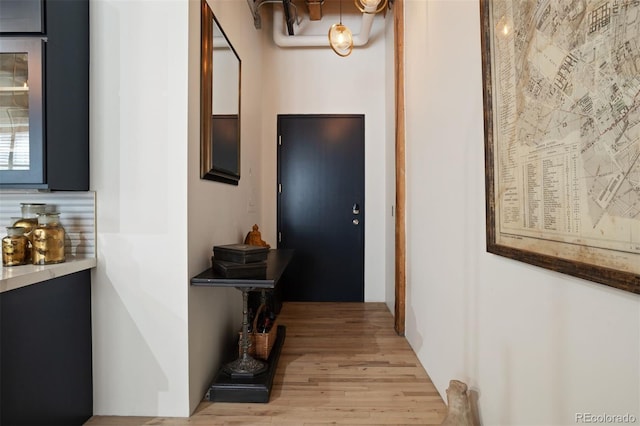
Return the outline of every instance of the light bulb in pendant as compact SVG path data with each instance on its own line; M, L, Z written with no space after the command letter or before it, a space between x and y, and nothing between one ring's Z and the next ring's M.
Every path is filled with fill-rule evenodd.
M339 55L344 57L349 55L353 48L353 37L351 32L346 26L341 23L337 24L334 24L330 27L328 36L330 44L335 53Z

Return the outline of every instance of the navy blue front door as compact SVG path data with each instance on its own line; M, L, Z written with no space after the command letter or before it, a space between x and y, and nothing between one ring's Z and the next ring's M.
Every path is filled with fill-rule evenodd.
M283 277L282 288L284 300L299 301L364 301L364 115L279 115L278 120L278 247L295 249L294 259Z

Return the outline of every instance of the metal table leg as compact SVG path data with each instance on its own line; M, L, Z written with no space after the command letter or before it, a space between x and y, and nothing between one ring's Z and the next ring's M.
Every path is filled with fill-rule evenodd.
M246 288L237 288L242 291L243 305L242 335L241 342L241 353L239 358L225 365L224 371L232 377L251 377L264 372L267 370L267 364L250 356L248 352L250 344L248 333L248 294L250 289Z

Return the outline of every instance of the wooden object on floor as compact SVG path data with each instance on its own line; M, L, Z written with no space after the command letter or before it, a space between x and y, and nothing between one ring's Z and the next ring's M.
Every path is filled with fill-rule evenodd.
M457 380L451 380L447 391L446 389L448 409L447 415L442 424L444 426L474 426L471 410L470 400L467 392L468 388L465 383Z
M292 425L301 426L323 423L373 425L398 425L403 424L440 425L446 414L446 406L405 338L395 334L393 317L384 303L326 303L284 302L278 319L286 326L286 341L280 356L269 403L227 403L203 401L189 419L134 417L93 417L86 426L180 426L233 424L238 425Z

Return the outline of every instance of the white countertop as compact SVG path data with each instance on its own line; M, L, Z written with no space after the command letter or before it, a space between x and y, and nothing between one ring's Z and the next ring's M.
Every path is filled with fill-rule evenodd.
M55 278L88 269L94 268L97 264L96 258L81 258L69 259L65 262L57 264L47 265L27 265L7 267L3 267L0 269L2 273L2 277L0 281L0 293L7 291L12 290Z

